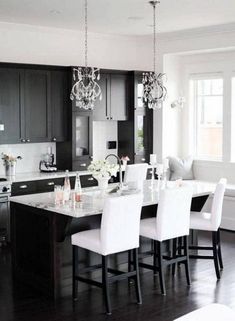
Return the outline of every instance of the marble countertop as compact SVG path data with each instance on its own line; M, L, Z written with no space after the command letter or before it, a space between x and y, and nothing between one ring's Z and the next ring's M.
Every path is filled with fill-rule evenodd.
M102 195L101 191L97 187L85 188L83 190L82 198L82 202L76 203L75 207L70 200L67 204L61 205L55 205L55 201L54 192L11 197L9 201L29 206L36 208L44 209L45 211L49 211L73 217L75 218L98 214L102 213L103 205L106 197L114 196L113 197L120 195L118 193L114 193L110 194L109 192L117 186L117 184L110 184L106 194ZM143 206L153 205L158 203L159 199L159 193L157 187L157 181L154 181L154 185L152 189L152 184L151 180L149 180L144 182L143 187L143 191L144 197ZM193 197L201 196L210 194L214 192L216 184L197 181L189 181L182 183L185 185L189 185L193 187ZM175 182L167 182L167 188L171 188L175 186Z
M38 171L38 172L19 173L14 176L10 177L5 176L8 182L12 183L17 182L30 181L48 179L53 179L58 178L65 177L66 174L65 171L51 172L47 173L43 173ZM79 171L78 173L81 175L86 175L91 174L87 171ZM69 171L69 176L76 176L76 172L75 171L71 171L70 173ZM0 176L3 178L4 178L4 176Z

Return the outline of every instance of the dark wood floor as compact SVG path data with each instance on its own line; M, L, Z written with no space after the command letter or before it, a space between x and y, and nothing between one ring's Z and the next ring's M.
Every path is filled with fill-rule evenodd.
M228 305L235 310L235 233L222 231L222 247L225 267L220 281L216 280L213 263L212 261L191 261L191 268L192 284L190 288L187 287L185 277L183 265L178 271L175 278L173 280L169 271L166 274L167 295L163 297L160 293L158 279L156 276L154 281L152 273L148 272L141 275L141 280L143 299L143 304L139 306L135 304L134 290L132 286L128 286L126 281L122 281L117 284L112 285L111 293L113 312L112 316L106 316L103 312L103 304L101 290L97 288L93 288L85 292L79 293L79 300L75 303L72 302L71 297L66 297L55 304L49 301L45 298L39 297L26 288L14 285L11 276L11 260L10 251L4 248L0 248L0 321L72 321L76 320L83 321L115 320L130 321L134 320L163 321L170 321L188 312L211 303L216 302ZM207 243L206 235L204 233L199 236L203 243Z

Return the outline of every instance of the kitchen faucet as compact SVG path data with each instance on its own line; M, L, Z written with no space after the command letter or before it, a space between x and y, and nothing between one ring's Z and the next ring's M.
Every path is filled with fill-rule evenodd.
M119 189L122 190L123 186L122 175L122 167L121 160L117 155L113 154L110 154L106 156L105 159L106 161L109 157L113 157L116 158L119 166L119 177L120 181L119 185Z

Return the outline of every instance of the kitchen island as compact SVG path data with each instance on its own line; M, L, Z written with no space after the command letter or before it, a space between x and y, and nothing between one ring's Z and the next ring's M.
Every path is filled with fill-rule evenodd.
M13 197L10 199L11 203L11 225L13 275L16 282L22 282L30 286L39 292L54 299L71 294L72 278L71 280L72 270L71 266L72 260L72 248L70 242L70 235L80 231L99 227L101 219L103 205L104 201L110 194L103 195L96 187L84 189L82 201L75 206L70 202L62 206L55 205L54 200L54 193L46 193ZM192 181L185 183L193 186L193 193L192 210L201 210L207 198L215 190L215 184ZM143 190L144 198L142 212L142 217L154 216L156 213L159 195L156 189L151 189L151 181L145 181ZM94 254L88 254L85 250L81 252L79 260L85 267L88 264L95 264L99 258ZM111 263L119 265L126 262L127 258L125 254L121 254ZM110 184L108 192L114 188L116 184ZM84 288L85 285L81 285L80 290Z

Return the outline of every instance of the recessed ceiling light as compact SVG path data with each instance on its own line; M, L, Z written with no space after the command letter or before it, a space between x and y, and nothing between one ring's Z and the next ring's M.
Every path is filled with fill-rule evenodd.
M129 20L135 21L142 20L143 20L143 17L137 16L129 16L128 19Z
M50 9L50 14L57 15L61 14L61 11L56 9L52 9L51 11Z

